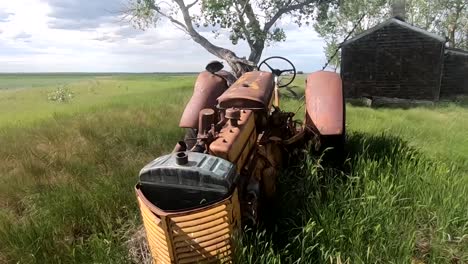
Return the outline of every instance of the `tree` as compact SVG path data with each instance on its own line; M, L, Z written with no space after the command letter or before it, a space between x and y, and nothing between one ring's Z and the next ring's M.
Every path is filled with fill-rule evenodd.
M339 45L351 31L354 25L363 15L363 18L352 33L351 37L356 35L384 21L392 16L392 7L393 1L383 0L360 0L346 1L342 0L338 5L321 6L320 12L314 27L321 37L323 37L326 43L325 52L329 59ZM431 32L447 37L449 46L468 49L468 8L466 0L407 0L402 2L405 4L405 20L409 23ZM339 55L329 62L337 68L340 62Z
M468 49L468 3L464 0L408 0L408 21L422 28L440 35L446 36L450 47Z
M324 40L326 44L324 51L330 66L335 68L339 67L340 61L340 53L336 52L341 42L351 33L350 37L358 34L376 25L384 20L391 8L387 0L357 0L347 1L341 0L339 3L326 6L320 6L320 10L314 27L317 32Z
M166 19L190 36L193 40L212 54L228 63L236 75L240 76L243 72L251 70L259 61L266 45L286 40L286 34L284 29L276 23L287 16L299 26L308 25L313 21L316 9L330 4L338 0L195 0L187 4L184 0L131 0L130 7L127 12L131 15L131 20L134 24L143 29L157 24L158 19ZM210 41L199 32L200 27L212 27L215 34L227 33L231 42L235 45L240 41L246 41L251 51L248 58L237 56L233 51L216 45Z

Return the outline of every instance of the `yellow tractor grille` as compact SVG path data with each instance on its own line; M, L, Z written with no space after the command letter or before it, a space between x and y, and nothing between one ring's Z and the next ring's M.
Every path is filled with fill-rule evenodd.
M143 221L147 236L148 243L153 259L155 263L171 263L168 245L167 242L161 220L154 215L151 211L142 201L138 196L138 200Z
M189 263L195 260L209 259L217 256L222 258L231 253L231 241L232 227L229 220L229 215L232 210L231 205L223 204L212 209L199 213L191 215L171 218L171 227L173 234L174 248L178 263Z
M240 212L237 191L236 189L231 196L215 204L187 212L167 213L160 210L153 205L148 205L149 202L137 188L137 195L150 249L155 263L176 263L180 264L189 263L211 263L215 262L230 263L233 250L233 237L240 225Z

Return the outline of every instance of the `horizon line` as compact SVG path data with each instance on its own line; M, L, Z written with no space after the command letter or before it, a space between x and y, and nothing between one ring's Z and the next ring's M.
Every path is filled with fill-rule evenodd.
M98 71L94 72L90 71L58 71L56 72L52 71L38 72L32 71L30 72L26 71L24 72L0 72L0 74L97 74L95 73L102 74L161 74L182 73L200 73L197 71L165 71L157 72L159 71L152 72L148 71L148 72L144 71L140 72L134 72L128 71L130 72L120 71Z

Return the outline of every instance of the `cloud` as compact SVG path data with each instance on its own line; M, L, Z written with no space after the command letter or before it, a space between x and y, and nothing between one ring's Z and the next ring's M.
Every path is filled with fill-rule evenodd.
M124 6L124 3L118 0L89 0L85 1L81 0L43 0L47 2L50 8L49 16L50 20L48 24L50 28L60 29L79 30L98 28L101 24L116 22Z
M14 13L8 12L3 9L0 9L0 22L6 22L10 21L10 17L14 15Z
M31 38L32 36L32 35L25 32L21 32L19 33L14 36L13 35L13 39L18 40L27 40Z
M121 26L115 33L123 38L132 38L144 33L144 31L139 29L137 29L131 26Z
M93 40L111 43L113 43L125 40L133 39L141 35L145 34L145 31L138 29L136 29L130 26L120 26L122 27L112 28L108 28L104 30L100 29L99 29L97 33L98 36L91 39Z
M0 0L0 18L9 21L0 23L0 27L4 32L0 34L0 71L41 72L67 71L104 72L118 71L127 72L186 71L201 71L207 62L216 58L193 40L184 32L176 28L166 20L159 21L156 28L149 28L144 31L136 29L121 21L118 12L128 0L32 0L10 1ZM286 41L274 44L265 48L263 58L275 55L283 56L289 59L296 65L298 70L309 71L321 69L326 60L323 54L323 42L314 31L312 26L299 28L289 21L282 21L276 26L284 26L287 36ZM201 34L218 46L233 50L239 56L248 56L250 49L244 41L235 46L232 44L225 29L215 40L211 31L214 27L198 28Z
M111 35L103 35L99 36L91 39L93 40L106 42L113 43L119 41L120 39L119 37Z

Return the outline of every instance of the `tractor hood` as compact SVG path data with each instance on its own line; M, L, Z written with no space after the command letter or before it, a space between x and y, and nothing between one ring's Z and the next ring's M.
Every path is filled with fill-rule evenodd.
M225 109L233 107L238 108L263 109L267 109L271 100L274 89L274 78L271 72L254 71L252 72L246 72L218 98L219 107Z

